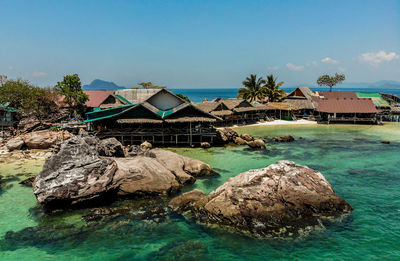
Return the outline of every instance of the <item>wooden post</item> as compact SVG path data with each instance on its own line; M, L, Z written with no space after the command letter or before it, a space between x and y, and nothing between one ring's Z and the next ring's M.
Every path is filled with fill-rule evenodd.
M190 131L189 141L190 147L192 144L192 124L193 123L189 122L189 133Z

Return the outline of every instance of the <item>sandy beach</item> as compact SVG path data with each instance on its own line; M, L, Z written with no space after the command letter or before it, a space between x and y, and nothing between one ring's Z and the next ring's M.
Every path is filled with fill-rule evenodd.
M258 122L254 124L246 125L233 125L232 127L236 128L237 127L245 127L260 126L279 125L313 125L318 123L315 121L313 121L301 119L301 120L292 121L280 120L276 120L268 122Z

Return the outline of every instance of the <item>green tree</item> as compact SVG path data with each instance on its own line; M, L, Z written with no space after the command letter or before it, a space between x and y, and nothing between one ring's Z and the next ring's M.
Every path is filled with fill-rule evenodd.
M263 86L267 83L266 82L262 77L258 78L256 74L251 74L249 78L248 76L241 84L245 87L238 90L238 98L242 98L247 100L250 102L252 102L256 100L260 100L266 97L266 90Z
M58 111L59 107L57 104L58 96L59 98L59 93L51 88L47 88L33 87L31 90L31 99L27 100L24 107L25 112L31 112L41 123L45 119L49 117L49 115Z
M176 94L176 96L177 96L185 101L189 103L191 103L191 101L188 97L184 95L179 93L180 94Z
M84 105L89 99L88 95L85 94L82 90L81 82L77 73L72 75L68 75L64 76L63 81L57 83L55 89L60 91L60 94L64 96L63 102L69 106L71 115L76 117L83 113L84 109Z
M5 83L7 82L7 76L5 75L0 75L0 86L1 86Z
M0 103L7 104L11 107L15 108L19 110L24 110L27 102L32 98L32 91L34 87L28 81L20 79L15 80L9 80L0 86Z
M332 92L332 87L344 81L345 80L345 76L346 75L342 74L335 73L334 77L326 74L321 76L317 79L317 84L320 86L329 86L330 88L330 92Z
M266 93L267 98L268 96L268 101L272 102L281 100L285 95L285 91L281 89L279 89L284 83L285 82L281 82L277 83L277 78L274 78L274 76L272 74L267 76L266 84L264 86Z
M160 86L156 85L149 81L150 82L142 82L137 84L141 86L139 87L132 87L132 89L141 89L139 88L146 89L163 89L167 87L165 86Z

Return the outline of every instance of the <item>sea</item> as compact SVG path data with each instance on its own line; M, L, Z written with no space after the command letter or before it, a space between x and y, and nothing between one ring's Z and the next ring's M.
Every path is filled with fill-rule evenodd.
M201 102L206 98L207 100L211 100L215 98L236 98L238 93L238 88L224 88L226 89L218 88L205 88L203 89L171 89L174 93L178 94L179 93L184 95L190 98L194 102ZM347 91L370 92L374 92L387 93L394 94L400 97L400 89L384 89L378 88L380 89L368 88L334 88L333 91ZM328 91L328 88L311 88L311 90L316 91ZM281 88L288 93L294 90L294 87L290 87L286 88Z
M213 147L208 149L194 148L167 148L177 153L201 160L211 165L219 175L211 178L199 178L194 185L185 187L182 192L198 188L209 194L228 179L250 169L262 168L279 160L290 160L320 171L332 185L336 193L355 208L352 214L342 220L325 222L321 228L310 233L297 237L258 239L216 227L207 227L170 211L160 218L136 218L135 213L141 213L141 206L149 204L159 204L163 207L170 198L163 198L156 202L140 199L121 200L110 205L114 208L122 208L127 210L116 217L103 220L85 221L84 217L93 209L79 209L49 213L38 205L31 187L19 184L24 178L38 174L45 160L13 155L0 158L0 173L3 183L0 190L0 260L160 260L400 260L400 123L386 123L382 126L370 125L282 125L241 127L235 129L240 133L245 133L268 140L277 135L292 134L296 140L291 143L267 142L266 150L252 150L244 146ZM232 97L235 91L221 90L206 94L211 98L226 93L226 97ZM199 101L202 92L186 90L184 94ZM383 145L384 140L391 142Z

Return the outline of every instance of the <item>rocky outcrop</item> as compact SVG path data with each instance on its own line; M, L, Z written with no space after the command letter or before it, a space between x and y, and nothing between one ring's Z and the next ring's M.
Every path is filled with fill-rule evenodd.
M226 144L232 142L234 142L235 138L239 136L238 133L231 128L227 127L221 129L217 129L217 137L222 143Z
M274 141L279 142L290 142L295 141L294 137L290 135L284 135L280 136L274 137Z
M265 143L264 141L260 139L255 139L257 140L249 141L248 140L247 145L252 148L257 149L262 149L266 147Z
M52 207L61 208L67 206L95 202L100 199L111 200L121 196L145 196L170 195L175 193L186 184L194 183L197 177L213 174L210 166L200 161L188 158L166 150L156 149L141 151L134 157L119 158L103 157L99 156L100 146L96 146L101 142L97 138L90 136L75 136L61 145L58 151L46 160L42 171L36 177L33 185L33 189L39 203Z
M248 134L242 134L244 135L240 135L240 139L241 138L246 141L249 142L249 141L253 141L254 139L255 138Z
M24 141L24 142L29 149L47 149L59 142L70 139L73 136L67 131L63 131L57 132L55 131L46 130L42 131L38 131L29 133L21 136Z
M14 138L13 138L9 140L8 141L6 144L7 149L10 151L17 150L21 149L24 144L24 140L20 137L19 136Z
M278 236L299 234L311 227L320 225L322 220L338 217L351 212L352 208L346 201L336 195L332 187L321 173L304 166L299 165L289 161L280 161L263 168L244 172L233 178L228 179L228 181L208 195L199 190L194 190L173 199L169 202L169 206L175 211L182 214L192 216L201 223L210 224L217 224L255 235L260 236Z
M210 143L206 142L201 142L200 145L201 148L210 148L211 147Z
M234 143L238 145L247 145L247 141L241 138L242 137L237 137L234 139Z
M100 140L100 142L98 150L100 156L115 157L125 157L125 150L123 145L115 138L106 138L108 139Z

